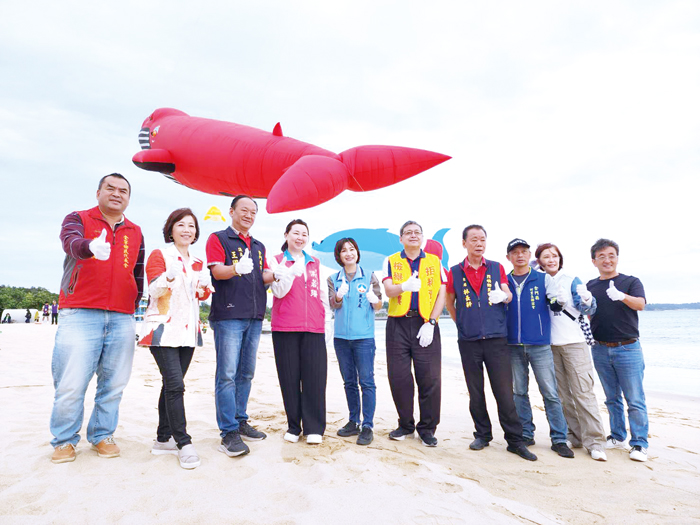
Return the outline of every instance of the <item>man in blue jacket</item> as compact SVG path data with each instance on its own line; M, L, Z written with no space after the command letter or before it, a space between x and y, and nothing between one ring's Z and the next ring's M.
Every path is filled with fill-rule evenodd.
M532 462L538 458L528 450L524 443L523 429L514 404L510 352L506 337L506 304L512 300L512 295L508 290L506 272L500 263L485 259L486 233L481 225L470 225L463 230L463 245L468 252L464 262L452 267L448 276L446 306L458 329L458 343L470 400L469 408L475 426L474 439L469 448L476 451L486 448L493 438L491 421L488 414L484 389L484 366L487 371L492 391L498 407L498 415L508 445L506 450Z
M566 439L568 428L558 394L553 357L550 344L550 324L549 305L557 306L557 294L552 279L548 274L533 270L529 264L531 255L530 246L524 240L517 238L508 243L507 256L514 268L508 277L509 287L514 299L508 306L507 316L508 340L511 350L511 359L515 405L523 427L523 434L528 446L535 445L534 435L535 427L528 393L529 383L529 364L532 368L540 391L543 397L546 415L550 428L551 448L562 457L573 458L575 453L567 446Z

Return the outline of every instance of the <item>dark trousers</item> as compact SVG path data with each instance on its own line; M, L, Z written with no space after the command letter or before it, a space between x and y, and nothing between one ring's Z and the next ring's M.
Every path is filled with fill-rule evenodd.
M58 313L52 313L51 316L51 323L52 325L55 324L57 325L58 323Z
M162 378L162 386L158 405L159 421L157 432L157 438L159 442L167 442L171 436L176 440L179 449L191 443L191 438L186 431L186 422L184 402L184 378L192 359L194 351L194 347L149 347L159 368Z
M386 332L387 372L392 396L399 416L398 425L409 432L426 430L434 433L440 421L441 393L441 341L439 327L435 327L433 340L429 346L425 347L420 346L417 334L424 322L421 316L415 317L390 317L387 321ZM415 383L418 388L420 419L416 426L414 418L414 379L411 368L412 364L415 372Z
M326 405L327 355L325 341L325 334L306 332L282 332L272 331L272 337L276 366L285 410L288 422L288 433L299 435L303 431L303 435L316 434L323 435L326 427Z
M473 341L458 340L463 368L470 398L470 411L476 430L473 436L489 441L493 439L491 422L488 414L484 388L484 378L483 367L486 366L492 391L497 403L500 424L505 433L505 438L509 445L517 446L523 443L523 429L517 413L513 397L513 381L511 365L511 352L505 337Z

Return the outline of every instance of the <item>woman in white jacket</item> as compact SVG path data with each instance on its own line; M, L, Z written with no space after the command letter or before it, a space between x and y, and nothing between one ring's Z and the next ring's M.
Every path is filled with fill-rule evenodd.
M163 381L158 405L159 421L156 440L151 452L156 455L167 454L178 455L181 468L192 469L200 465L200 460L187 432L184 404L184 377L192 359L195 347L203 344L199 318L199 301L207 298L212 291L210 277L201 260L189 254L189 247L199 238L198 222L193 212L187 207L172 212L166 221L163 230L165 243L171 244L164 249L156 249L149 256L146 267L148 283L149 302L144 319L139 346L148 346L159 368Z
M570 276L561 271L563 264L563 257L556 244L546 243L538 246L535 254L540 268L552 277L557 293L557 302L563 305L562 310L558 312L550 311L551 321L551 345L554 361L558 393L561 401L569 432L568 438L574 448L583 446L588 450L592 458L599 461L606 461L605 447L606 441L598 404L593 389L593 368L589 349L581 325L582 315L592 315L596 309L596 301L579 278Z

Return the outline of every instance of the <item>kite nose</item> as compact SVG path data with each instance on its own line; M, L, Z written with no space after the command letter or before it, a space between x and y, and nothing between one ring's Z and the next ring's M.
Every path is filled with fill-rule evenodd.
M139 143L142 150L146 150L151 148L150 143L150 129L147 127L145 127L140 129L139 136Z

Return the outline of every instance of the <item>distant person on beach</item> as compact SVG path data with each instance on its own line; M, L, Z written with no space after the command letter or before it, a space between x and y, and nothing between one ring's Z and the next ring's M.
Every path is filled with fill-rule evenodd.
M479 451L487 447L493 438L491 421L488 414L484 388L484 365L487 371L492 391L497 403L499 420L507 442L507 450L527 460L534 461L538 458L526 448L524 442L522 425L518 416L514 402L511 363L511 351L507 343L506 306L513 298L508 286L505 270L500 263L484 258L488 235L482 225L470 225L465 228L462 235L467 256L463 262L452 267L448 275L446 291L446 306L458 329L458 345L470 399L469 408L475 427L474 440L470 445L471 450Z
M42 308L42 322L47 321L49 321L50 309L49 303L45 302Z
M8 324L12 322L11 316L9 312L8 312L2 320L2 324Z
M309 239L308 225L298 218L286 226L282 253L274 257L274 281L271 286L273 301L271 327L275 360L288 426L284 439L289 442L297 443L302 432L306 437L306 442L313 445L322 443L326 425L327 352L325 338L325 311L323 295L328 293L326 283L321 276L321 266L318 259L309 255L304 251Z
M423 228L414 221L407 221L400 229L400 241L405 249L388 257L387 274L383 281L386 293L389 298L389 307L386 331L387 372L393 399L399 416L398 427L389 434L390 439L403 440L417 431L424 446L435 447L439 443L434 434L440 421L441 397L441 341L438 320L444 308L446 277L439 258L422 250L423 238ZM411 368L415 369L415 383L418 388L420 419L416 426L414 418L414 379Z
M563 270L563 256L556 245L548 243L538 245L535 254L539 267L552 277L557 293L564 300L561 311L550 311L551 327L551 347L554 361L557 385L557 389L568 427L568 439L574 448L585 447L594 460L607 461L605 450L606 439L597 400L594 392L593 367L584 329L590 334L590 328L584 315L594 315L597 305L596 301L579 278L567 275Z
M25 319L25 323L30 323L31 321L32 315L29 309L26 309Z
M648 416L643 385L645 363L639 338L638 311L645 309L646 301L643 285L638 278L617 272L619 245L610 239L600 239L590 248L593 265L599 270L600 277L587 282L587 287L597 302L597 309L591 318L591 328L595 343L592 349L593 361L605 392L610 421L611 434L607 439L606 448L622 448L629 451L631 460L647 462L648 434ZM631 437L628 445L623 400L623 396L626 403Z
M55 396L50 426L54 439L50 442L55 448L52 461L58 463L73 462L82 424L85 392L92 377L98 374L94 408L87 429L87 438L101 458L119 457L120 451L113 438L117 425L121 398L130 376L135 346L135 327L134 312L142 296L145 248L141 229L122 215L130 202L131 187L127 179L116 172L101 178L96 195L98 205L92 209L70 213L63 221L60 236L66 255L59 299L61 322L57 329L52 363Z
M511 362L513 374L513 385L515 405L523 427L523 433L527 446L535 445L534 434L535 428L529 396L529 370L532 369L544 402L545 410L550 429L551 449L563 458L573 458L574 454L567 444L567 435L568 429L561 402L558 396L555 368L551 346L550 321L549 306L559 311L565 300L563 296L558 296L553 280L548 274L533 270L529 263L531 257L530 246L524 240L516 238L507 245L507 257L513 266L513 270L508 277L508 284L514 299L508 306L507 316L508 340L511 350Z
M221 443L218 450L231 458L249 453L250 449L242 440L257 441L265 439L267 435L249 424L247 408L256 366L257 353L267 301L265 285L273 280L272 272L267 269L265 245L250 235L258 209L257 203L249 196L240 195L233 198L229 212L232 222L230 228L210 234L206 247L207 264L211 273L214 291L209 319L214 335L216 354L215 399L217 423L220 431Z
M376 404L376 389L374 377L375 339L375 310L381 309L382 303L381 286L373 272L367 273L359 264L361 253L355 240L351 238L344 238L337 241L334 251L336 261L343 269L328 278L329 305L335 312L334 337L334 346L344 384L345 392L349 410L349 422L336 432L340 437L358 436L357 445L369 445L373 439L373 421ZM360 399L360 388L363 395Z
M40 318L39 311L37 310L34 315L34 322L38 324L39 322L40 324Z
M181 468L194 469L200 465L200 459L187 431L184 400L184 378L192 359L195 346L203 346L199 317L199 301L206 300L211 292L211 278L202 261L189 253L189 247L198 240L200 233L197 218L189 207L173 210L167 219L163 228L163 238L168 247L151 252L146 265L149 302L144 317L139 345L149 347L162 376L162 386L158 403L158 424L155 441L151 451L155 455L173 454L178 456Z
M58 319L59 315L58 314L59 310L57 302L55 300L52 302L51 309L51 322L52 326L54 324L58 325Z

